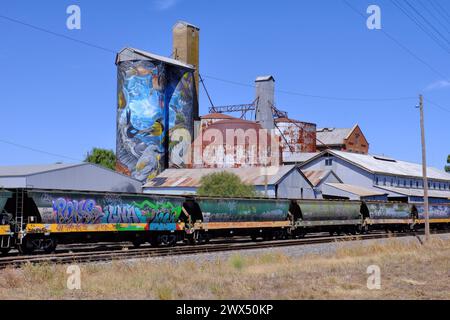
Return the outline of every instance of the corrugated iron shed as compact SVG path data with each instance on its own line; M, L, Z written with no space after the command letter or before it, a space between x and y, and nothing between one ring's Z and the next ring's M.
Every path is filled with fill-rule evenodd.
M152 188L159 187L163 188L172 187L199 187L201 178L206 175L221 172L229 172L238 175L244 183L257 186L265 185L267 175L267 185L274 185L280 182L287 175L294 170L299 170L293 165L286 165L288 166L271 167L266 170L264 167L227 168L212 168L190 169L168 169L164 171L155 178L149 181L144 187Z
M331 174L334 174L337 180L342 181L331 171L333 170L304 170L303 173L315 188L317 186Z
M292 164L296 163L301 164L305 162L319 154L319 152L283 152L283 163L288 164Z
M424 193L423 189L405 188L378 186L376 187L378 188L387 191L399 194L400 195L416 197L423 197ZM432 190L432 189L428 191L428 193L429 197L450 199L450 191L438 190Z
M304 163L304 165L314 160L327 154L333 155L351 163L371 173L418 178L422 178L422 168L421 164L392 159L381 156L360 154L333 150L327 150L314 157ZM427 174L429 178L439 180L450 181L450 174L438 169L432 167L428 167Z
M327 185L332 187L361 197L378 196L386 195L387 193L388 192L383 192L359 186L349 184L339 183L324 183Z
M317 129L316 133L319 144L323 144L331 146L338 145L342 145L344 144L344 140L348 138L351 133L354 129L354 127L352 128L323 128Z

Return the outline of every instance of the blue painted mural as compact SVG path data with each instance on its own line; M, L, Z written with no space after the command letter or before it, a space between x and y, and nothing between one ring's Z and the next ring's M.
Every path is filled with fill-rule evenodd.
M184 167L186 164L184 160L185 153L192 140L194 115L195 89L192 71L166 65L165 63L142 60L121 62L118 67L117 165L117 170L144 182L155 177L159 173L169 166ZM171 138L176 129L183 129L189 134L173 140ZM177 152L172 157L170 152Z

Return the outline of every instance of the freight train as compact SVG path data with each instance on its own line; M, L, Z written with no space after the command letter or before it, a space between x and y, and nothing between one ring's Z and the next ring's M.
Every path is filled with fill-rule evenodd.
M377 229L395 231L407 231L419 228L424 224L424 208L422 204L414 204L389 202L333 200L259 199L208 198L193 196L178 196L68 191L23 189L17 190L0 190L0 249L2 254L6 254L15 247L23 254L29 254L35 251L49 253L54 251L58 243L83 243L105 241L130 241L137 247L147 242L154 246L165 245L174 245L180 242L195 244L205 243L214 238L240 236L247 236L255 240L266 240L304 237L307 233L328 232L332 235L365 233ZM430 207L430 221L434 227L447 228L450 224L450 204L432 205Z

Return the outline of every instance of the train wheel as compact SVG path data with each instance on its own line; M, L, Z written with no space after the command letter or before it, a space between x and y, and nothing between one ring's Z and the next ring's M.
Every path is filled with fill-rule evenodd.
M139 248L143 243L144 242L140 239L134 239L132 242L134 248Z
M35 249L35 248L32 242L26 239L23 239L22 242L22 244L18 245L18 251L22 254L28 255L33 253Z
M53 253L55 250L57 246L57 242L56 239L46 239L42 241L41 247L47 255L48 254Z
M160 246L161 242L160 237L158 236L152 236L150 239L149 243L150 243L152 247L156 247Z
M0 255L6 255L10 252L11 248L4 248L0 249Z

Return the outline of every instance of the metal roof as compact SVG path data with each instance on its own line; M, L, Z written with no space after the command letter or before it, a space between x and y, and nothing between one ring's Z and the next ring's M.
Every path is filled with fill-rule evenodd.
M116 60L116 64L117 64L123 61L143 60L160 61L172 65L192 70L195 70L195 67L193 65L187 64L177 60L170 58L154 54L143 50L128 47L121 50L117 55Z
M305 162L304 165L326 154L330 154L349 162L373 174L382 174L415 178L422 178L422 165L420 164L387 158L382 156L359 154L334 150L326 150ZM427 167L427 176L432 179L450 181L450 174L433 167Z
M320 153L318 152L311 153L289 152L283 152L283 162L286 163L302 163L318 155Z
M0 166L0 177L22 177L52 171L73 167L83 165L85 164L67 164L57 163L55 164L33 165L11 166Z
M351 128L323 128L317 129L316 135L317 139L321 144L330 145L340 145L344 144L344 140L348 138L348 137L354 129L355 127Z
M237 119L237 118L226 114L220 113L212 113L208 114L201 116L201 119Z
M386 193L388 192L383 192L359 186L349 184L339 183L324 183L327 185L334 188L362 197L371 196L380 196L388 194Z
M267 76L258 76L255 81L255 82L259 82L272 80L275 81L274 77L270 75L265 75Z
M284 165L286 166L272 167L267 168L268 172L264 167L221 168L210 168L188 169L167 169L144 185L144 188L149 187L155 188L172 187L199 187L201 178L206 175L221 172L226 172L233 173L239 176L244 183L252 185L265 185L266 175L267 177L267 185L273 185L278 184L283 178L293 170L297 170L295 165Z
M314 187L318 186L324 179L328 177L328 175L333 174L339 182L340 181L341 181L332 170L303 170L302 172L311 183Z
M422 176L422 165L420 164L387 158L374 155L367 155L331 150L327 151L349 161L374 173L394 175L421 178ZM450 174L432 167L427 167L427 176L432 179L445 180L450 181Z
M402 195L418 197L423 197L424 195L424 190L422 189L408 188L377 186L377 188L395 193ZM429 197L450 199L450 191L437 190L429 189L428 194Z
M185 21L181 20L177 21L173 27L176 28L177 26L181 24L182 25L192 27L198 30L199 30L201 29L197 26Z

